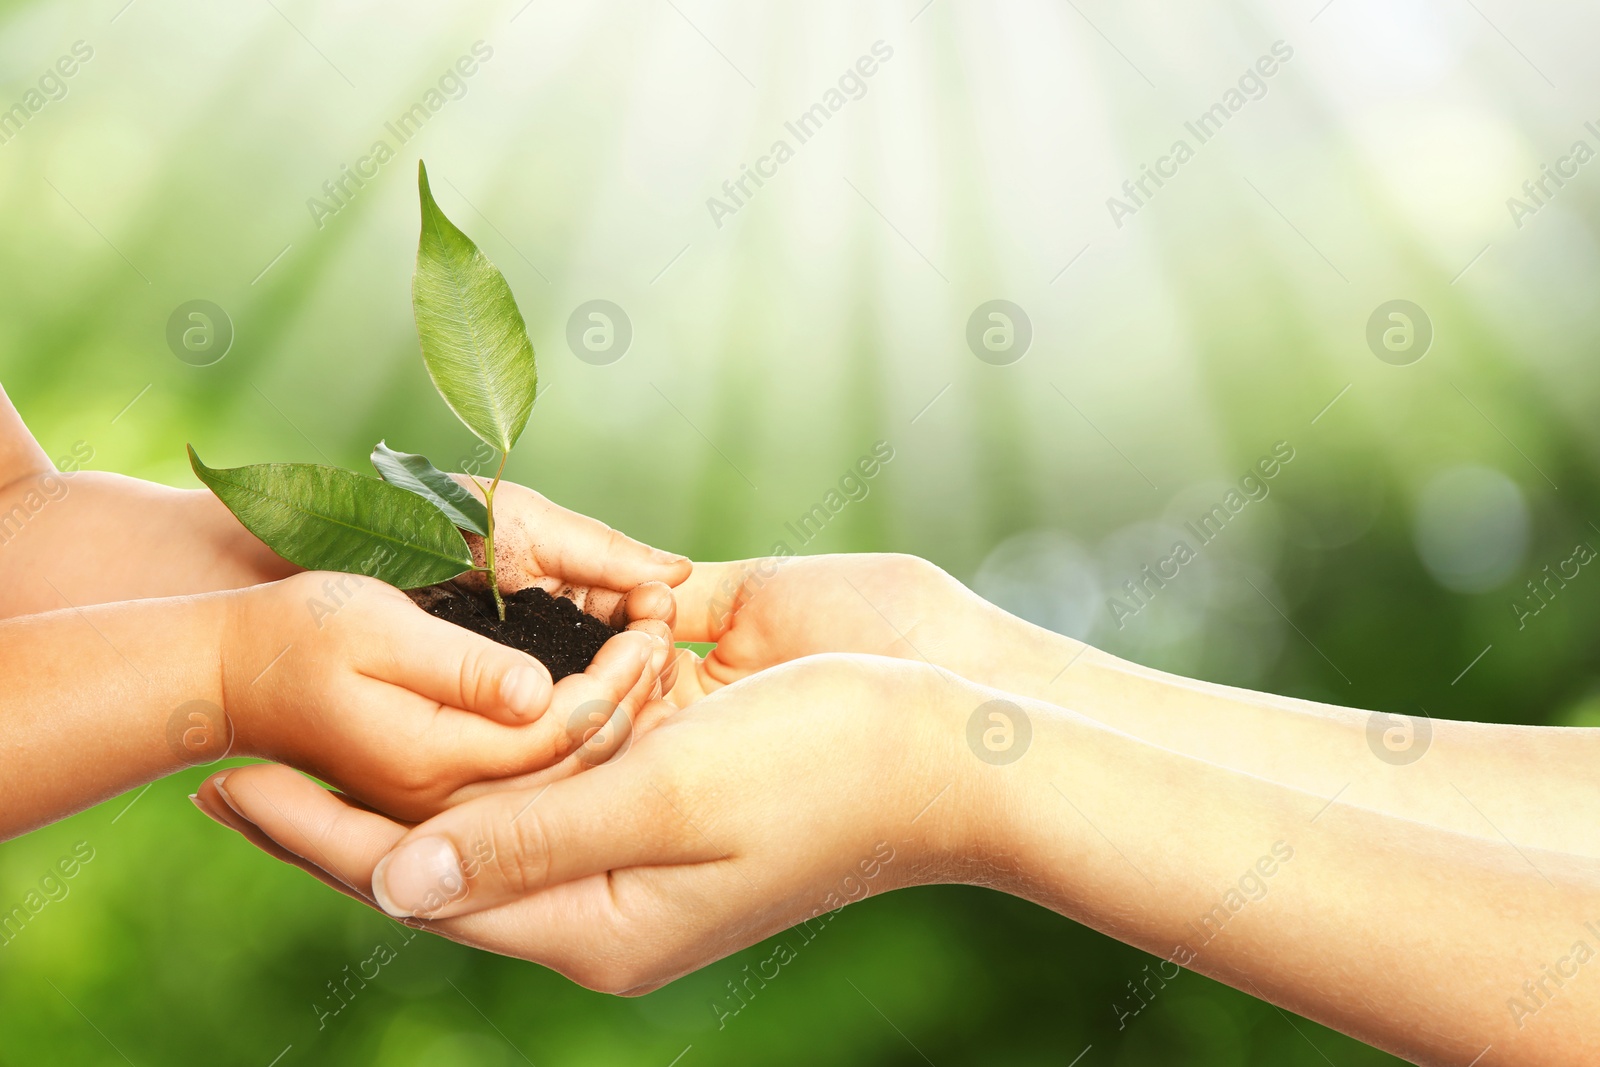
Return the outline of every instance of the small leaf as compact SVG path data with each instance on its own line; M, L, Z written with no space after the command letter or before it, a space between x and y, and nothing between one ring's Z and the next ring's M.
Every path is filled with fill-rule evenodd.
M462 422L487 444L508 453L526 426L536 394L537 377L534 351L521 314L506 279L465 234L446 218L432 197L425 167L419 160L419 188L422 222L413 287L414 312L423 356L429 374L441 396Z
M443 512L420 497L401 488L339 468L309 464L260 464L229 469L208 469L190 445L188 452L194 473L251 532L282 557L306 569L342 571L367 575L404 589L417 588L448 580L472 568L473 560L461 534Z
M414 493L439 508L456 526L487 537L488 514L484 504L468 490L444 472L439 470L425 456L395 451L380 441L371 455L371 462L384 481Z

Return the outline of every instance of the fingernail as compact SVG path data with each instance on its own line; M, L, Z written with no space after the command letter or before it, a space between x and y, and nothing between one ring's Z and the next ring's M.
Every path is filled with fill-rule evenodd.
M667 565L673 565L685 562L689 562L688 558L682 555L656 548L652 548L652 561Z
M510 709L524 716L533 715L541 710L546 688L545 679L532 667L518 666L507 672L502 681L501 688L502 697Z
M372 875L373 896L385 912L396 918L425 917L464 895L466 887L459 857L451 841L436 837L423 837L406 843L380 860Z
M208 817L220 825L231 830L234 828L212 810L211 808L200 800L197 794L190 794L189 798L196 808Z
M247 822L251 821L233 800L225 787L226 779L231 775L225 774L213 779L213 786L217 793L234 813Z

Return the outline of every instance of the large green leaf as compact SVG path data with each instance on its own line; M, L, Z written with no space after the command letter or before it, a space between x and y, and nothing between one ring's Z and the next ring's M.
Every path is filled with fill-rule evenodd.
M395 451L380 441L371 455L371 462L384 481L414 493L438 507L456 526L487 537L488 512L482 501L444 472L438 469L424 456Z
M455 414L485 443L508 453L525 427L537 392L535 354L523 319L505 277L441 211L432 196L424 166L419 159L419 187L422 223L413 286L414 311L423 357L433 383Z
M285 559L309 569L365 574L404 589L421 587L448 580L470 569L474 563L463 537L452 521L436 507L407 490L339 468L309 464L260 464L228 469L208 469L190 445L189 455L194 472L252 533Z

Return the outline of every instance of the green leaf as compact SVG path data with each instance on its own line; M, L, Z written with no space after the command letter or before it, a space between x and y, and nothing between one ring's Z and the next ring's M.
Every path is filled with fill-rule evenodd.
M442 212L432 197L425 166L418 160L422 224L413 287L414 312L424 361L437 390L458 418L484 442L508 453L525 428L536 394L537 379L534 351L522 316L504 276Z
M463 536L444 513L420 497L401 488L339 468L309 464L260 464L229 469L208 469L190 445L188 450L193 471L253 534L284 558L306 569L342 571L367 575L404 589L427 586L456 577L474 566Z
M371 455L371 462L384 481L414 493L438 507L456 526L487 537L488 513L484 504L466 488L437 468L425 456L395 451L380 441Z

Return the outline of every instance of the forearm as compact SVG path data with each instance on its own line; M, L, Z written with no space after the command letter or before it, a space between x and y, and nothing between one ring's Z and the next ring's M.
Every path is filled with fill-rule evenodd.
M1156 982L1177 981L1177 966L1194 969L1423 1063L1466 1065L1492 1044L1496 1064L1591 1063L1599 1054L1600 983L1569 980L1600 942L1600 863L1472 838L1344 804L1175 753L1046 705L1026 701L1034 732L1031 750L1012 767L983 769L997 785L1002 886L1166 959Z
M1374 726L1369 712L1252 692L1170 675L1134 664L1031 625L985 605L975 611L983 625L962 656L959 668L981 683L1053 703L1170 750L1313 794L1488 840L1600 857L1600 792L1593 788L1593 768L1600 755L1600 730L1558 730L1437 720L1412 725L1420 759L1405 751L1382 759L1387 719Z
M205 739L183 734L201 723L178 710L196 700L198 710L221 706L219 659L226 605L223 596L165 599L69 610L0 622L0 738L0 839L8 839L183 767L185 747ZM198 746L210 759L221 755L227 741L214 736L211 750Z
M0 491L0 618L130 599L187 595L246 586L283 577L295 570L248 533L210 492L181 490L105 472L56 473L26 475Z

